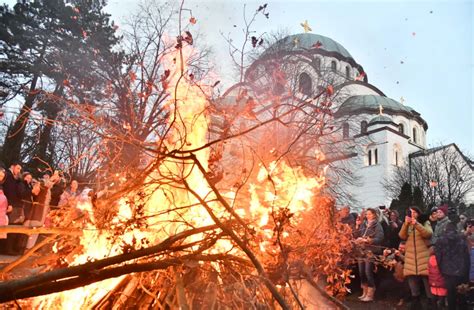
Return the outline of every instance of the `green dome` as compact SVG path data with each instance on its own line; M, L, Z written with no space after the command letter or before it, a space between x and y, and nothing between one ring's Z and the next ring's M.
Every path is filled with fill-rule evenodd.
M342 103L337 112L337 114L353 114L362 110L379 111L379 107L382 106L384 112L389 114L394 113L398 113L403 112L411 114L413 109L407 106L405 106L397 101L387 97L375 95L357 95L350 97Z
M391 118L385 115L379 115L375 117L370 120L369 125L372 124L376 123L377 122L393 122Z
M284 38L278 41L269 48L264 54L273 50L279 50L283 49L296 51L301 50L316 49L315 45L319 41L321 44L319 49L324 50L330 52L336 52L345 57L353 59L353 58L350 54L343 46L332 39L321 35L309 33L301 33L299 34L291 35ZM297 38L297 44L295 41Z

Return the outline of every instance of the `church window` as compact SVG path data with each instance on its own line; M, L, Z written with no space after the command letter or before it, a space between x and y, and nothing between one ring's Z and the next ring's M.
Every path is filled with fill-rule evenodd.
M334 72L338 71L337 70L337 65L336 61L332 60L334 61L331 61L331 70Z
M305 95L309 96L312 92L312 81L310 76L306 73L301 73L299 76L299 91Z
M401 122L398 126L399 128L399 132L402 134L406 133L404 131L404 126Z
M393 164L396 166L401 166L401 159L402 153L401 148L399 144L394 144L393 149Z
M361 124L361 133L363 134L367 133L367 125L368 125L367 121L362 121Z
M344 123L343 126L343 138L345 139L349 138L349 125L348 123Z
M351 71L350 73L350 67L348 66L346 66L345 70L346 68L346 78L349 79L350 79L350 75Z
M414 126L413 128L413 141L414 143L418 143L417 130Z
M376 145L372 145L367 148L366 157L365 163L367 166L378 165L378 149L374 146Z
M317 57L313 60L314 66L316 69L316 70L320 71L321 69L321 59L318 57Z

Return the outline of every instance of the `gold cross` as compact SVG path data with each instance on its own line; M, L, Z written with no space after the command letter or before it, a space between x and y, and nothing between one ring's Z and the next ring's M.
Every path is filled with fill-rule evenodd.
M309 25L307 20L304 21L306 22L299 24L304 28L304 32L307 33L313 30L311 28Z
M297 48L299 43L299 40L296 36L293 42L294 42L294 47Z
M379 112L381 116L383 113L383 108L381 104L379 104Z

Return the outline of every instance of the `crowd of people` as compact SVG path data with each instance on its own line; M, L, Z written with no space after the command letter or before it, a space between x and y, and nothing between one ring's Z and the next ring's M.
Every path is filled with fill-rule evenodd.
M423 214L417 206L410 206L401 220L398 212L384 207L369 208L359 213L351 213L348 206L339 209L339 221L351 227L355 255L362 294L359 298L362 302L370 302L377 298L388 296L397 297L398 306L405 306L411 309L420 309L422 304L428 305L428 309L467 309L473 305L474 275L474 220L461 213L456 224L448 216L448 204L430 209L429 214Z
M22 172L22 167L20 163L13 162L8 169L0 168L0 226L10 225L32 227L50 227L48 214L53 210L74 204L79 197L78 183L75 179L68 184L62 172L58 170L53 172L44 172L40 179L35 179L30 172ZM38 234L4 233L0 233L0 254L11 255L20 255L33 247L36 243L38 238Z

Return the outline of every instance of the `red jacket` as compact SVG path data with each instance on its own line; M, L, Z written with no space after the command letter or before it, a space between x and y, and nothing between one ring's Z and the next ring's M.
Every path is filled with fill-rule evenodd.
M438 266L435 255L431 255L428 262L428 270L429 274L428 278L430 287L442 288L446 288L444 279L438 267Z

